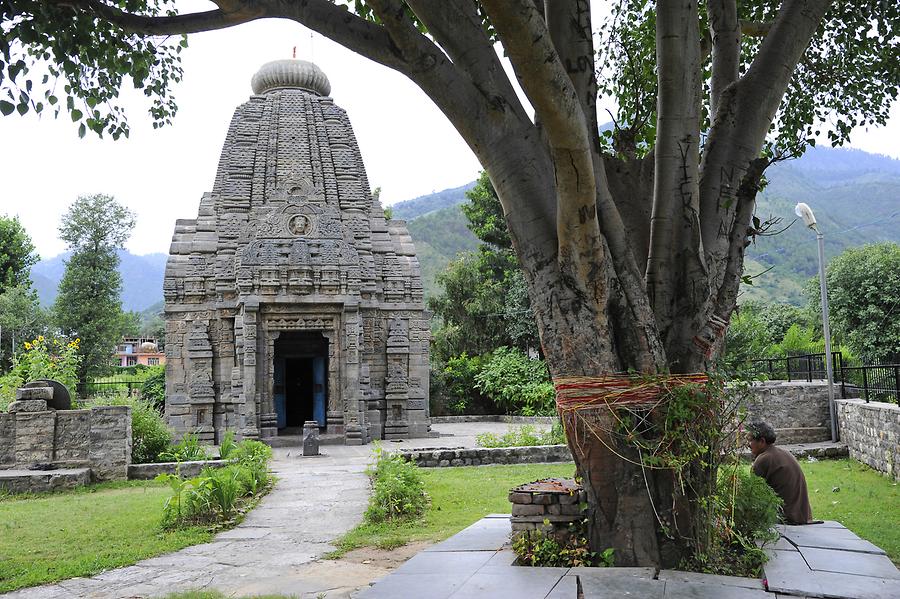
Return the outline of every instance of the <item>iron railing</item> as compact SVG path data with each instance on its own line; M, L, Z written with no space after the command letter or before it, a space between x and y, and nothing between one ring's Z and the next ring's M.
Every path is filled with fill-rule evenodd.
M900 403L900 364L851 364L846 361L841 352L832 352L832 363L835 386L839 385L842 398L858 397L867 401L881 401L891 403ZM825 353L820 353L778 358L770 358L751 360L748 367L742 370L744 374L773 380L802 381L826 380Z
M140 391L145 379L132 376L111 376L102 378L92 381L79 383L76 390L79 397L85 398L92 397L116 395L126 393L129 395L133 395Z

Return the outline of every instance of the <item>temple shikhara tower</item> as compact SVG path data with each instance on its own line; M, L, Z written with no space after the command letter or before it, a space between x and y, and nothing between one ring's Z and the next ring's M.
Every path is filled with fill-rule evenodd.
M212 191L201 198L197 219L177 220L164 281L166 332L166 417L179 433L196 432L205 441L218 441L231 429L240 438L268 438L298 432L305 421L316 420L324 434L343 437L345 444L428 435L428 371L429 314L425 311L418 260L404 221L386 220L380 203L372 197L362 158L346 112L334 104L326 75L314 64L298 60L281 60L265 64L252 79L253 96L236 109L224 143Z

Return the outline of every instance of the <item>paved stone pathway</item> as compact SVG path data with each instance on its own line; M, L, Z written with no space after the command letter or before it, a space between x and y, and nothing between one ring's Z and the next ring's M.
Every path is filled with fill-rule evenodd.
M303 457L301 448L278 448L274 450L273 469L279 480L276 486L237 528L219 534L211 542L142 561L134 565L105 572L90 578L77 578L2 595L3 599L33 599L153 597L180 591L199 589L215 589L232 596L280 594L308 597L346 598L355 590L386 574L388 570L342 561L323 561L318 558L335 549L331 543L360 522L368 497L368 483L364 470L372 455L372 446L351 447L336 445L322 447L323 456ZM476 434L484 432L503 433L513 426L502 423L435 424L439 437L384 443L384 448L474 447Z

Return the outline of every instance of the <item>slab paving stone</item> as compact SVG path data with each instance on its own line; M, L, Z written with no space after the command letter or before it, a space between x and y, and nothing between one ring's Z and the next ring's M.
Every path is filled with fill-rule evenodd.
M421 552L411 558L396 570L396 574L437 574L449 571L472 574L489 562L496 552L490 551L453 551L451 552Z
M250 527L240 527L221 533L216 537L219 539L232 539L236 540L259 539L269 536L272 532L272 530L268 528Z
M753 589L739 586L721 585L712 583L686 582L674 580L666 580L664 599L774 599L774 594L761 589Z
M482 519L447 540L425 549L426 552L457 551L477 551L500 550L508 541L511 530L509 521L504 519Z
M585 599L619 599L624 598L647 599L663 599L666 585L666 581L652 580L628 575L622 576L613 575L593 576L578 575Z
M568 570L564 568L491 567L484 567L476 572L457 590L450 597L454 599L545 599Z
M872 543L861 538L851 531L845 528L841 529L829 528L818 528L816 524L803 527L786 527L782 535L795 545L802 547L807 547L853 551L885 555L884 551Z
M378 581L371 587L362 591L357 595L356 599L449 599L466 581L472 575L469 573L443 572L439 573L410 575L396 574L391 574Z
M615 568L593 567L574 567L569 569L569 575L576 576L600 578L607 577L628 577L650 579L655 579L656 568L648 567L621 567Z
M705 574L672 570L661 570L656 577L660 580L696 583L711 584L761 590L765 590L765 586L761 579Z
M896 579L900 579L900 572L886 556L866 553L806 547L801 547L800 551L811 569L817 571L823 571Z
M560 579L557 584L546 597L545 599L578 599L578 580L577 576L567 575Z

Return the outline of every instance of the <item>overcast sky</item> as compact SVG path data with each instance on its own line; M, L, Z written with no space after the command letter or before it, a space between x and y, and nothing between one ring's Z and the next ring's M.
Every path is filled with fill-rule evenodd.
M382 202L389 204L463 184L476 178L481 166L447 120L421 91L403 76L361 57L295 23L268 19L225 30L192 35L184 57L185 80L175 89L179 110L173 126L153 131L146 113L147 103L142 94L129 89L121 96L132 126L130 139L98 139L91 133L79 140L76 127L64 113L55 121L50 114L0 117L0 136L4 154L0 164L0 214L18 215L44 259L65 250L56 233L60 216L79 194L109 193L137 213L137 225L126 247L135 254L167 252L176 218L195 218L201 194L211 189L220 152L233 110L249 98L251 77L264 62L289 57L295 45L298 58L315 61L329 78L335 103L347 110L363 155L370 184L382 187ZM890 125L882 130L854 132L854 147L900 158L900 111L895 107ZM188 2L186 7L205 9L205 2Z

